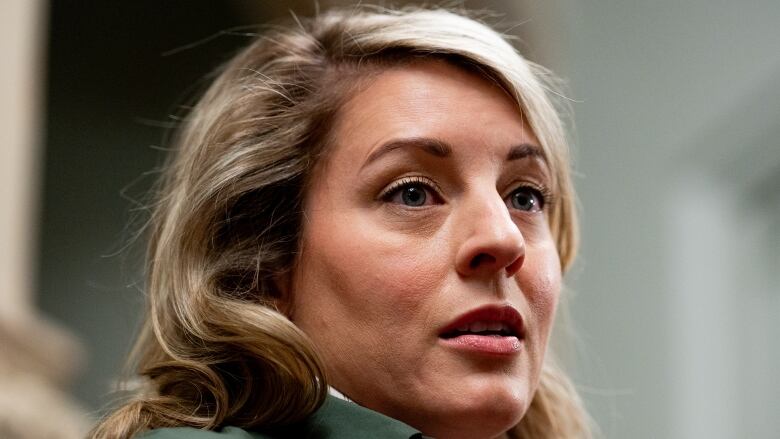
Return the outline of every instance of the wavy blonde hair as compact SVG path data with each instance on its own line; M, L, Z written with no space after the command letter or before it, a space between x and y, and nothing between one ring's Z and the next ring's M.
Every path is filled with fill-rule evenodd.
M290 27L274 28L263 34L220 69L219 75L182 124L153 206L147 261L148 316L131 356L146 384L142 390L106 417L92 431L91 438L127 438L147 429L177 426L213 429L227 424L245 428L265 428L297 422L315 412L327 395L325 368L309 338L272 305L281 293L273 281L286 274L295 260L301 226L302 200L311 168L328 150L331 121L358 84L387 67L434 58L467 68L498 84L516 101L521 113L536 135L554 173L552 190L559 195L548 216L564 272L575 256L578 232L565 130L555 106L555 88L548 71L524 59L498 33L476 20L442 9L371 10L365 8L329 12ZM547 358L533 403L519 425L509 433L518 438L590 437L586 413L572 384Z

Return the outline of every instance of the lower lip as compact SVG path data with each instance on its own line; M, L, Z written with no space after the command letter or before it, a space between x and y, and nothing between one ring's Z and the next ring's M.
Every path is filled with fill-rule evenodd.
M444 339L440 338L441 343L447 346L462 350L480 354L495 355L515 355L521 352L522 341L514 336L504 336L500 337L494 336L468 335L461 335L456 337Z

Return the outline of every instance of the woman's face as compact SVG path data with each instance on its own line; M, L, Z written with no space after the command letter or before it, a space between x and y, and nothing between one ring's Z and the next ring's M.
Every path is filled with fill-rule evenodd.
M331 385L362 405L399 419L436 438L499 436L520 421L535 393L560 290L562 271L546 217L551 175L538 143L514 104L497 85L445 62L422 62L384 71L359 90L342 109L334 127L335 143L324 162L316 169L306 199L301 249L291 283L291 319L311 337L323 356Z

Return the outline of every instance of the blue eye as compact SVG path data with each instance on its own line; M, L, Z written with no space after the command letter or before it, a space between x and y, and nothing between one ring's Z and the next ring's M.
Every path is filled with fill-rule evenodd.
M538 212L542 210L544 206L544 196L540 191L530 187L524 186L526 187L520 187L510 194L508 202L509 207L519 210L529 212Z
M416 207L419 206L424 205L427 198L427 195L424 189L418 186L408 186L400 189L400 195L402 203L403 204Z
M411 207L420 207L435 201L436 191L433 184L421 177L409 177L398 181L393 184L380 195L380 199L384 201Z

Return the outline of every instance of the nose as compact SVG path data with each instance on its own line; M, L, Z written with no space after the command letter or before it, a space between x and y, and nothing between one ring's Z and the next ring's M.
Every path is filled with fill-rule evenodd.
M511 216L504 201L497 194L493 197L479 197L469 203L469 208L465 209L460 219L460 223L465 234L461 244L456 254L456 269L462 276L494 276L504 270L508 278L518 272L522 266L525 254L525 243L523 235Z

